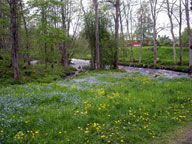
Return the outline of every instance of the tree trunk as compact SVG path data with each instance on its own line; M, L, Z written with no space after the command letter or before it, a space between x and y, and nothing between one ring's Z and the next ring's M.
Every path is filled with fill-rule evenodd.
M130 11L130 15L131 29L131 34L129 34L129 38L131 41L131 47L130 58L132 63L134 63L135 59L134 60L133 49L133 23L132 10Z
M141 22L140 27L141 31L140 36L140 52L139 59L139 63L141 63L142 59L142 54L143 40L143 10L141 5L141 16L140 20Z
M95 30L96 42L96 69L100 69L100 57L99 42L99 28L98 13L98 1L96 0L94 0L95 12L95 20L96 30L95 28L96 32Z
M189 9L189 5L188 0L185 0L185 6L186 18L187 24L188 34L189 48L189 69L191 73L192 71L192 53L191 38L190 24Z
M117 45L116 43L116 45L114 59L114 68L117 69L118 67L118 45L119 31L119 19L120 5L120 0L116 0L115 5L116 10L115 25L115 37Z
M156 26L156 22L154 22L153 27L153 38L154 52L154 64L158 63L157 62L157 39Z
M25 30L26 38L26 52L27 50L26 56L28 65L30 65L29 52L29 34L27 26L25 17L23 13L23 8L22 1L20 1L21 13L23 20Z
M157 62L157 31L156 27L157 15L157 0L151 0L149 1L150 3L151 10L153 25L153 46L154 46L153 50L154 60L154 64L158 63Z
M124 37L123 24L122 16L121 11L119 11L120 20L121 30L121 36L123 41L124 41ZM120 8L118 9L120 10Z
M18 33L17 18L17 9L18 1L16 0L11 0L10 3L11 19L11 24L12 40L12 63L14 71L14 78L15 80L19 80L20 79L19 74L18 58Z
M45 58L44 56L45 69L49 68L48 67L48 63L47 50L47 46L46 37L45 39L47 32L47 22L45 9L46 8L42 7L42 20L43 28L44 42L44 50Z
M170 9L170 7L169 0L166 0L167 4L167 13L170 21L171 27L171 31L170 29L173 41L173 54L174 64L176 65L177 64L176 59L176 40L173 29L173 27L174 29L172 16L173 10L174 9Z
M179 5L179 38L180 52L180 65L183 65L183 59L182 61L183 57L182 59L183 55L183 53L182 50L183 52L182 47L182 40L181 35L182 35L181 31L182 27L182 7L181 2L182 4L181 0L180 0Z
M62 52L62 58L64 66L64 70L68 70L68 57L67 53L66 42L63 42L63 52L62 50L63 54ZM61 9L62 17L62 25L64 33L66 33L66 29L65 18L66 17L65 14L64 10L64 6L62 5ZM60 1L63 2L63 0Z

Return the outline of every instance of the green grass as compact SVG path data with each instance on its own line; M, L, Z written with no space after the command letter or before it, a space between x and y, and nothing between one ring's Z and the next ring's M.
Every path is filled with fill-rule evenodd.
M160 62L159 60L155 66L153 63L153 52L148 48L153 48L153 46L149 46L151 47L143 47L142 54L142 63L139 64L139 55L140 47L133 47L133 50L135 61L134 63L131 63L130 58L130 48L124 48L124 50L120 50L119 55L119 63L122 64L131 64L137 66L145 66L143 67L152 66L166 68L170 68L175 70L184 71L188 71L189 58L188 52L188 48L183 48L183 66L175 65L174 66L173 53L173 48L171 47L164 47L158 48L157 55L158 58L160 58ZM179 64L179 49L177 46L177 64Z
M72 80L58 81L48 84L38 84L30 83L22 85L17 85L6 87L1 87L0 92L0 143L53 143L57 144L61 143L80 144L89 143L93 144L108 143L114 144L121 143L156 143L160 141L163 143L167 142L166 134L170 133L175 130L179 126L183 125L192 120L192 97L191 93L192 87L192 80L186 78L170 79L162 77L156 78L152 76L143 76L137 73L132 74L114 71L96 71L83 74Z

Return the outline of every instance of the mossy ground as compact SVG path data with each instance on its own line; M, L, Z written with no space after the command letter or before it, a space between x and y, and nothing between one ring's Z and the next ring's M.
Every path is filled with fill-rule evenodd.
M18 84L31 83L33 82L38 83L49 83L53 81L60 80L64 79L67 75L74 73L74 68L70 67L68 71L65 71L63 66L59 64L54 64L52 67L52 64L48 64L48 68L46 70L44 64L28 65L30 66L26 65L23 64L19 66L20 80L18 81L14 80L13 75L13 69L14 68L10 67L9 61L6 61L0 60L0 87L3 86Z

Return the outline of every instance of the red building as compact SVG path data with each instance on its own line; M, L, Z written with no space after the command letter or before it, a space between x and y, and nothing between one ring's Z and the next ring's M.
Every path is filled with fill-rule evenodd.
M133 47L140 46L141 45L140 41L133 41L131 44L131 41L127 40L124 41L124 46L126 47L135 46ZM144 41L144 43L149 45L151 43L148 39L147 41Z
M134 47L139 46L141 45L141 42L139 41L133 41L132 44L132 46L136 46ZM148 40L144 42L147 44L150 44L150 41Z

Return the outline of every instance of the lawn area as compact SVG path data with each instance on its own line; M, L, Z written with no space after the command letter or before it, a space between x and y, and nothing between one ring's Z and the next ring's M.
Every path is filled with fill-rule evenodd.
M61 143L80 144L88 143L92 144L109 143L113 144L124 143L166 143L169 139L166 135L173 132L180 126L184 125L192 120L192 97L191 93L192 87L192 80L185 78L170 79L162 77L156 78L152 76L143 76L137 73L132 74L124 72L113 71L93 71L85 74L81 74L77 77L71 80L56 81L51 83L44 83L37 84L31 83L20 85L16 85L0 88L0 143L53 143L57 144Z
M188 71L189 57L189 52L188 48L183 48L183 66L174 65L173 54L173 48L171 47L163 47L163 46L159 48L158 49L157 53L157 57L160 58L160 62L159 60L155 66L153 63L153 52L148 48L153 48L153 46L149 46L147 47L143 47L142 52L142 63L139 64L139 55L140 47L133 47L133 52L135 60L135 62L133 63L131 63L130 58L130 48L125 48L119 51L119 63L122 64L131 64L137 66L153 66L157 67L170 68L175 70L184 71ZM179 47L177 47L177 62L179 65Z

